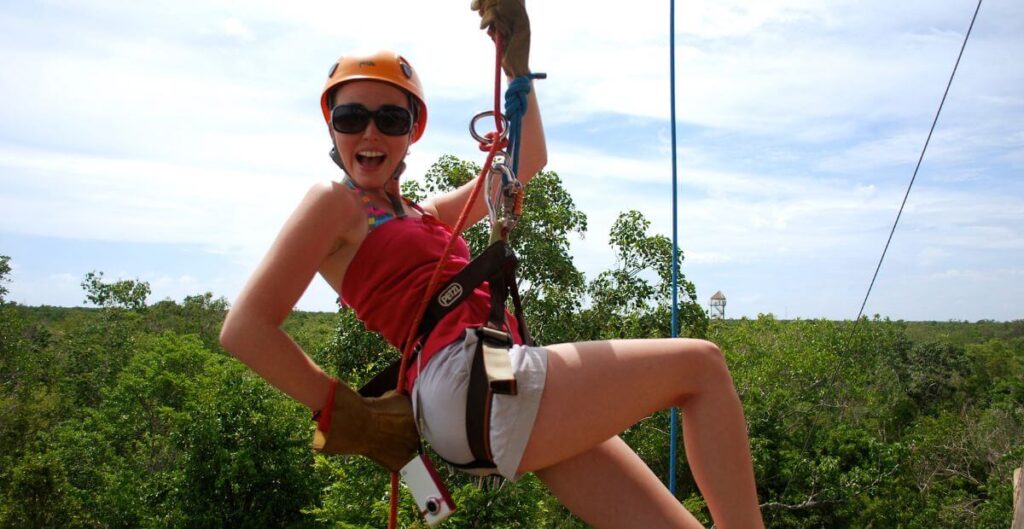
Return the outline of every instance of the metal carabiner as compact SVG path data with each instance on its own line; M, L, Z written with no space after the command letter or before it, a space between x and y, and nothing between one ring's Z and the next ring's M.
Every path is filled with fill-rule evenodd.
M493 228L499 221L498 214L498 210L502 208L502 204L501 200L506 179L511 176L511 171L507 164L509 154L504 151L498 151L493 158L490 170L488 171L485 183L485 195L489 220ZM501 182L496 185L494 177L502 176Z
M491 143L491 141L477 133L476 128L477 121L482 118L494 115L494 111L488 110L476 114L471 120L469 126L469 130L472 137L481 144L486 144ZM496 141L501 141L507 138L509 131L509 120L503 115L499 115L503 123L502 133Z

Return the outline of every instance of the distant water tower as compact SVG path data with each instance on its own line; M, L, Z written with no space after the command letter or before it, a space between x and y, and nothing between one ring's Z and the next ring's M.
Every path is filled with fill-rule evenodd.
M710 312L711 318L720 319L724 319L726 302L726 298L721 291L717 291L710 299Z

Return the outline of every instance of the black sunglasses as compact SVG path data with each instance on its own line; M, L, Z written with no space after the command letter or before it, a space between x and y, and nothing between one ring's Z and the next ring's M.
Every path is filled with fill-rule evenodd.
M340 133L349 134L363 133L372 118L378 131L386 135L397 136L408 134L412 128L413 120L412 114L408 109L393 105L384 105L372 112L362 104L356 103L338 105L333 108L331 118L333 128Z

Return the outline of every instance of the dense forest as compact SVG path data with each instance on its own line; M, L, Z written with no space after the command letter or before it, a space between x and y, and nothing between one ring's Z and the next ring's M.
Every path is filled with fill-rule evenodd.
M217 335L229 302L211 293L149 303L150 285L136 279L108 280L97 270L81 281L88 308L27 307L4 301L12 277L9 256L0 256L0 528L242 527L378 528L387 525L388 474L365 459L314 455L310 447L313 426L307 409L283 396L222 350ZM1012 469L1024 465L1024 322L901 322L877 317L858 321L780 320L769 314L742 320L709 320L688 280L680 280L681 335L710 338L722 347L745 408L762 508L767 525L774 528L1010 528ZM540 344L616 337L668 337L672 246L667 237L649 233L649 222L637 211L621 213L608 236L617 258L612 268L587 281L568 254L569 238L586 234L586 220L553 172L544 172L529 185L527 211L511 242L519 255L528 318ZM442 528L583 527L532 475L497 488L480 488L464 476L443 471L460 509ZM398 355L343 308L336 313L294 312L284 326L291 336L327 370L357 386ZM663 411L640 422L622 436L657 474L668 475L668 417ZM466 182L478 168L450 156L436 162L422 185L408 184L405 193L418 198ZM711 524L680 449L678 498L707 525ZM400 526L422 527L409 495L403 493ZM475 253L486 243L486 229L475 225L466 235Z

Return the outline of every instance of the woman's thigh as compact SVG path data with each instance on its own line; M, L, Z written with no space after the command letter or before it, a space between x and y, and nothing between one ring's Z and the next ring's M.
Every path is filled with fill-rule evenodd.
M596 528L639 528L649 529L670 528L703 529L702 525L692 516L634 452L618 437L613 437L579 455L537 471L536 474L562 503L589 525Z
M532 433L519 467L520 472L535 471L581 454L625 430L639 420L659 410L682 404L688 396L694 395L711 385L731 384L729 373L719 349L708 341L692 339L653 339L604 341L561 344L549 347L547 379Z

